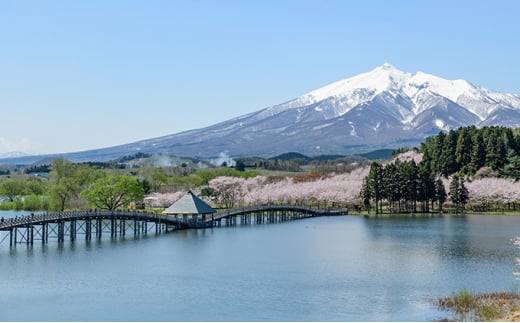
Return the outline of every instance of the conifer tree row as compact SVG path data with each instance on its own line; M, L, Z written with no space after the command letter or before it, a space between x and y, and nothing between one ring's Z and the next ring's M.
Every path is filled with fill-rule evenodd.
M474 126L469 126L450 131L446 133L441 131L437 136L429 137L421 144L419 151L423 154L422 161L417 165L414 161L404 162L397 161L383 166L376 162L372 162L369 174L365 180L361 194L365 207L369 210L372 200L376 207L376 215L382 212L382 201L386 200L390 212L404 212L415 213L420 202L420 212L428 212L434 210L435 204L440 212L448 195L440 177L452 177L450 185L449 196L457 212L464 212L464 206L469 200L468 192L464 184L466 178L474 176L481 168L486 167L500 176L520 180L520 128L515 129L498 126L483 127L479 129Z
M474 126L470 126L448 131L448 133L440 132L437 136L429 137L421 144L420 150L423 154L423 167L428 168L432 176L440 175L447 177L457 173L461 176L473 176L481 168L486 166L497 172L502 176L516 179L520 179L520 130L498 126L484 127L479 129Z
M437 203L438 211L442 211L442 205L446 200L446 194L443 183L440 179L432 177L428 169L424 168L412 161L401 162L397 160L384 166L376 162L372 162L368 176L365 178L362 189L361 194L364 206L370 211L371 201L375 203L375 210L376 214L380 214L383 210L381 201L387 201L389 212L396 213L415 213L420 205L420 212L429 212L431 207L432 211Z

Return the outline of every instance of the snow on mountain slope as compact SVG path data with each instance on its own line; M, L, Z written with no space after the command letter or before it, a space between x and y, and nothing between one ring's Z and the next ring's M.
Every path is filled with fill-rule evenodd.
M202 129L189 132L189 136L173 136L184 142L180 146L192 148L201 142L212 142L211 147L224 147L230 152L236 154L255 152L267 154L295 150L305 153L312 153L318 146L322 151L333 152L344 152L352 147L357 147L369 145L385 147L389 145L396 147L407 142L418 142L423 140L425 136L467 125L475 125L506 124L510 126L520 125L520 96L495 92L474 85L464 80L448 80L422 72L410 73L401 71L390 64L386 63L370 71L350 78L335 82L301 96L296 99ZM200 154L208 152L196 151Z
M76 160L100 160L137 152L166 152L182 156L213 157L227 151L230 155L259 155L270 156L290 151L296 151L306 154L333 154L354 153L382 148L395 148L419 144L427 136L463 126L473 125L480 126L502 125L512 127L520 127L520 95L501 93L482 88L464 80L449 80L421 72L410 73L401 71L390 64L386 63L370 71L324 86L290 101L202 128L120 146L70 154L70 158Z
M264 110L264 115L273 115L282 111L321 102L334 100L335 104L327 109L319 110L334 117L342 115L354 107L370 101L377 95L383 92L387 92L410 99L416 106L413 112L415 116L424 110L421 105L421 98L430 93L442 96L456 103L480 117L481 121L487 118L496 108L498 102L515 109L520 109L520 96L495 92L476 86L464 80L448 80L422 72L410 73L400 71L389 63L385 63L369 72L336 82L311 92L289 102L268 108ZM409 114L405 120L411 120Z

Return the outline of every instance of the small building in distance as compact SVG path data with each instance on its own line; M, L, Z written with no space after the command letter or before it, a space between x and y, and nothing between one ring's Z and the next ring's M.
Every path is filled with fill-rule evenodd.
M162 213L166 215L171 215L177 217L182 216L187 223L189 221L195 223L204 223L208 214L214 214L216 211L209 205L203 201L190 191L185 195L181 198L163 211Z

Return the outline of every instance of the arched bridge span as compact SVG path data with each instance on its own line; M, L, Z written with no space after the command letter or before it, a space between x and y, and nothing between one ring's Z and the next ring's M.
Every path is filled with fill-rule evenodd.
M83 235L85 240L90 240L94 237L99 239L104 235L110 235L112 238L129 234L139 235L151 232L159 233L178 229L218 227L223 225L230 226L241 224L252 224L273 223L326 215L348 215L348 209L325 209L288 205L260 205L254 206L222 210L214 214L198 216L160 215L154 213L123 211L79 211L35 214L0 220L0 231L9 233L0 239L0 243L4 242L8 237L10 246L17 243L23 243L32 244L40 239L44 244L51 238L63 242L67 236L72 241L77 239L78 234Z

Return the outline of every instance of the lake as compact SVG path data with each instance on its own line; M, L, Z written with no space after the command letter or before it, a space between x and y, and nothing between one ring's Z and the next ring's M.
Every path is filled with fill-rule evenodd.
M83 241L79 235L77 241L60 244L54 241L44 246L36 242L32 247L21 243L10 249L8 240L0 243L0 320L5 321L429 321L441 319L451 315L436 309L431 303L435 298L449 295L464 288L474 292L509 291L515 286L515 257L519 252L510 241L520 233L520 216L467 216L366 218L357 216L323 217L280 223L169 232L165 234L111 239L105 236L101 240Z

